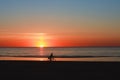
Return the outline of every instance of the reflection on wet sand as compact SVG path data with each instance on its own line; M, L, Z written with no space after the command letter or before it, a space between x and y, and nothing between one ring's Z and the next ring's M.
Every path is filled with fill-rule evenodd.
M91 58L55 58L55 61L88 61L86 62L93 61L120 61L120 57L95 57ZM26 57L0 57L0 60L10 60L23 61L49 61L48 58L40 58Z
M0 57L0 60L11 60L24 61L46 61L48 59L46 58L36 58L28 57L30 58L26 57L28 58L24 57Z

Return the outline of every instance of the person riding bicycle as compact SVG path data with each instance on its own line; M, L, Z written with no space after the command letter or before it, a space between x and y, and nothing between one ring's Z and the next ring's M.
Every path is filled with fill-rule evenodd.
M48 56L49 61L53 61L54 59L53 53L51 53L49 57Z

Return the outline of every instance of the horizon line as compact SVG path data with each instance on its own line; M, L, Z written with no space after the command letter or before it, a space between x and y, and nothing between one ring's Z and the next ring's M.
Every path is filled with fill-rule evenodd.
M56 46L52 47L41 47L44 48L76 48L89 47L120 47L120 46L61 46L57 47L59 46ZM0 48L42 48L40 47L17 47L13 46L9 47L5 46L0 46Z

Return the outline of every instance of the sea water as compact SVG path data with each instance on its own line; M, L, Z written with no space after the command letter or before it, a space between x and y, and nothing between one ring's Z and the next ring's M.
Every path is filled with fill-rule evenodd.
M65 58L56 58L56 61L120 61L120 47L78 47L60 48L56 47L58 48L53 47L45 48L28 47L26 48L0 48L0 60L8 59L9 61L9 59L22 60L22 59L25 60L38 60L43 61L48 59L46 58L38 58L41 56L49 56L52 52L54 56L66 56L67 58L63 57ZM68 58L68 55L69 56L73 56L72 58ZM94 56L92 57L85 57L87 56ZM23 56L22 57L22 58L19 57ZM83 57L80 57L81 55ZM79 57L77 57L78 55Z

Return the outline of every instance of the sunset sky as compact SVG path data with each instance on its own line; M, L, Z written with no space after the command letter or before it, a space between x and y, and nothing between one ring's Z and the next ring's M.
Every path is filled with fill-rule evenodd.
M120 0L0 0L0 47L52 47L62 47L81 46L120 46Z

